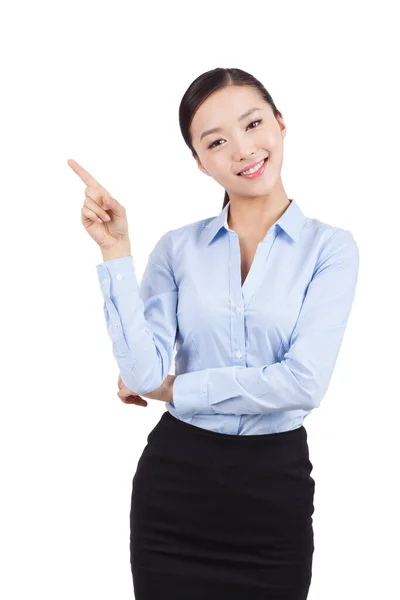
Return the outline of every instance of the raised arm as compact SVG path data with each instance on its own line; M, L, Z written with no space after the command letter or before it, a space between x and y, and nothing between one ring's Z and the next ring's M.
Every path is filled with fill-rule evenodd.
M84 205L81 210L81 221L86 231L100 247L103 255L103 263L96 265L98 277L104 299L103 307L108 332L113 344L113 353L119 367L121 379L126 386L139 394L152 392L158 388L167 376L171 365L177 327L176 310L178 293L171 266L170 231L163 235L151 252L140 287L137 280L133 259L131 255L126 208L117 200L85 169L72 158L66 162L86 185Z

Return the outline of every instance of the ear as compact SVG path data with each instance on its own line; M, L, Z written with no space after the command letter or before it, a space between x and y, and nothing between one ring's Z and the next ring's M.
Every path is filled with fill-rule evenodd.
M208 171L204 168L201 162L197 156L192 153L192 155L195 159L199 169L205 174L209 176L209 175Z
M277 119L280 129L281 129L282 139L284 139L286 134L286 126L283 119L282 115L279 111L279 116L278 114Z

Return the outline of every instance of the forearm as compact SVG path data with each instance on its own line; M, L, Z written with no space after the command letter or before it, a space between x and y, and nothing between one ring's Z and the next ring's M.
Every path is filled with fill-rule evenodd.
M120 371L121 378L127 387L139 394L155 390L167 376L171 366L177 326L176 316L177 298L178 293L175 282L167 263L161 264L153 262L153 256L163 263L166 255L159 241L149 258L140 286L137 278L129 243L119 244L110 251L102 250L104 262L97 265L98 278L104 299L104 312L108 332L113 344L113 352Z
M198 413L207 414L261 414L285 411L303 410L309 411L319 404L320 388L323 384L317 374L312 374L305 370L302 365L293 358L290 363L290 369L286 361L268 364L257 367L234 366L205 369L182 374L177 376L173 384L173 398L174 406L182 417L191 416Z

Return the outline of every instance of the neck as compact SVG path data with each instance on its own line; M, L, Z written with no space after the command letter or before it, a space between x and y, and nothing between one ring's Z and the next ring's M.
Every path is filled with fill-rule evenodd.
M245 197L230 195L230 202L227 219L228 227L240 235L256 235L262 239L270 228L284 213L290 204L290 201L282 186L278 193L274 193L266 196L256 197Z

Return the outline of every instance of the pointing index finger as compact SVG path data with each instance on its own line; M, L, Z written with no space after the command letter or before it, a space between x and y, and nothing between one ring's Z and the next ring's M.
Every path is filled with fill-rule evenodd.
M101 184L87 171L78 163L74 159L70 159L66 162L72 169L82 180L87 186L91 186L98 187L102 188L107 194L109 194Z

